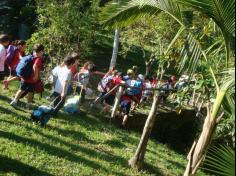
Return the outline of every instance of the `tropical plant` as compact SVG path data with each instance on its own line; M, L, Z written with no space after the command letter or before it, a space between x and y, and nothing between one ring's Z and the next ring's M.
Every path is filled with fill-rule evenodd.
M36 33L34 33L28 43L29 50L31 50L32 45L35 43L43 43L45 46L47 51L53 59L53 65L60 63L62 58L66 55L73 50L80 53L81 59L88 57L92 51L92 45L94 44L96 32L99 30L98 27L97 14L99 10L99 0L90 1L82 0L83 1L71 0L64 1L56 0L36 0L37 6L38 24L38 28Z
M173 56L176 48L172 48L169 55L165 55L164 51L166 50L169 44L175 35L176 31L173 29L179 27L179 24L166 14L160 14L158 19L154 17L150 19L141 19L133 24L122 29L121 34L121 41L122 49L121 53L125 56L131 51L135 52L140 51L142 54L142 59L138 62L145 62L146 70L144 75L149 75L151 71L151 67L153 67L155 62L160 66L160 61L166 59L167 62L175 61ZM170 21L166 24L166 20ZM167 28L164 30L162 29ZM168 59L165 58L168 57Z
M188 156L189 163L188 164L184 175L195 175L198 168L204 158L217 124L222 116L219 114L222 103L229 89L233 87L235 80L235 78L233 74L234 70L229 71L229 61L234 59L230 55L230 48L231 42L235 36L235 8L234 10L235 0L178 0L174 1L168 0L133 0L129 1L123 1L120 6L118 4L112 3L104 9L103 16L105 20L103 21L105 25L120 27L132 23L141 17L148 17L159 14L163 11L173 17L181 26L180 30L177 32L176 36L171 43L169 49L173 45L184 30L187 30L189 34L184 42L184 46L181 53L181 62L182 70L187 68L190 73L194 73L202 58L207 64L208 70L211 75L215 85L215 99L213 106L209 103L207 107L208 111L203 128L202 132L198 140L195 141ZM215 58L213 57L208 58L213 52L208 54L202 47L201 45L194 35L185 23L183 16L182 9L183 6L188 8L193 8L201 12L213 20L215 24L219 27L224 38L226 58L224 58L225 62L224 66L220 68L226 71L219 75L219 67L211 67L211 61ZM149 137L150 128L152 128L151 123L148 125L150 119L148 118L147 123L143 132L143 136ZM142 166L141 161L144 157L143 155L132 165L139 168ZM146 147L142 147L144 151L137 152L133 158L137 158L140 153L145 153ZM212 47L211 50L215 51L216 48ZM233 66L235 62L231 62ZM151 117L155 119L155 116ZM222 84L222 79L224 80ZM144 146L146 146L146 141Z
M119 47L120 36L120 32L117 28L115 31L114 40L113 47L113 51L111 60L110 65L110 69L116 66L117 59Z
M10 0L12 1L6 0L1 0L0 5L0 14L1 18L0 23L0 33L5 33L11 36L14 40L17 39L26 39L25 37L31 34L35 30L35 26L34 26L36 19L36 15L35 11L36 9L35 4L35 0L20 0L22 1L14 0ZM22 31L22 26L26 27L29 30L24 30L23 32L28 35L21 35Z
M219 176L231 176L235 175L235 154L233 150L230 147L226 146L220 146L218 147L214 147L210 148L208 153L206 157L206 161L204 163L204 167L203 169L213 174L215 174Z

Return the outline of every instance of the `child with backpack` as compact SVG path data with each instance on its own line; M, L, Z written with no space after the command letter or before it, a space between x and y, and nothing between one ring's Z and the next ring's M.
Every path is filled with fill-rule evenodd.
M72 75L71 70L72 67L75 62L74 58L71 56L66 56L62 65L61 65L55 69L54 69L53 73L57 78L55 85L54 91L52 96L55 100L53 104L54 107L58 107L54 110L54 114L55 116L58 112L63 106L65 102L65 99L67 95L69 86L70 86L71 82Z
M33 49L33 54L31 55L26 56L22 58L16 68L17 76L18 76L22 79L21 80L20 88L16 94L14 99L13 100L10 104L15 107L16 105L17 107L18 102L22 97L22 95L27 94L28 94L27 101L28 99L27 107L30 108L33 101L33 97L36 83L40 80L40 71L44 70L43 69L43 63L42 59L44 54L44 46L40 44L36 44Z
M10 71L10 76L6 79L3 81L4 87L4 89L7 89L10 82L17 80L20 80L16 73L16 68L20 61L20 60L24 55L25 50L26 46L26 42L22 40L20 40L15 42L15 46L11 45L8 47L7 54L6 63Z
M101 98L107 93L114 87L114 84L113 79L116 74L118 71L113 68L109 70L109 71L102 79L99 83L98 86L98 90L100 93L96 100L95 101L100 98ZM104 104L103 112L108 112L110 108L110 105L111 107L114 103L115 96L114 95L114 94L112 94L108 96L101 102Z
M8 35L3 34L1 35L0 36L0 81L4 80L5 73L4 70L5 62L7 53L7 49L6 48L8 47L10 40L8 36Z
M133 113L137 108L140 103L142 96L142 91L144 87L144 75L141 74L140 73L132 86L135 88L133 89L132 90L133 95L132 97L133 103L134 101L132 108L131 107Z

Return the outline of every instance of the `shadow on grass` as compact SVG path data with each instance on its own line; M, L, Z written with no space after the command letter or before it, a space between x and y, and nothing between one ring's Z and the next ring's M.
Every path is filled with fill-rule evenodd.
M144 163L144 171L148 172L153 176L165 176L165 174L161 172L155 167L154 166L147 163ZM155 173L156 174L151 174L151 173Z
M5 156L0 155L0 175L1 173L3 174L14 173L20 176L32 175L32 172L34 176L51 176L53 175L46 172L40 170L36 168L23 163L17 160L9 158Z
M62 113L60 112L55 119L58 119L70 122L71 123L79 123L80 125L88 127L92 124L97 124L99 127L99 120L97 118L93 118L89 117L86 113L80 114L68 114ZM88 125L89 123L90 125Z
M184 165L179 162L178 162L171 160L166 160L170 163L172 164L170 165L174 165L178 168L184 169L182 170L184 171L186 167L184 166L186 165Z
M108 173L110 173L109 169L105 168L96 162L89 160L77 155L73 154L72 153L60 148L44 143L42 143L33 139L28 139L8 132L0 131L0 136L9 140L10 140L27 145L31 146L36 147L49 154L52 155L56 156L60 158L64 158L69 161L79 163L83 163L89 167L93 169L101 169ZM101 154L101 151L97 151L97 152L91 149L86 148L76 145L66 143L68 142L63 141L58 138L43 134L44 135L51 139L55 140L55 141L63 143L71 148L72 151L79 151L85 153L85 154L93 157L96 158L99 156L104 159L111 162L113 159L113 161L117 161L117 157L106 155L108 154ZM117 172L112 172L113 174L121 176L125 174ZM119 158L119 160L124 160L121 158Z
M121 142L118 140L112 139L114 140L107 140L102 144L105 144L113 148L124 148L127 146L125 145Z
M81 152L86 156L88 156L94 158L100 158L100 160L104 160L106 162L113 163L116 165L120 165L125 168L129 168L128 164L126 159L116 155L114 155L112 151L108 151L103 147L98 145L94 145L94 141L90 141L91 143L92 144L87 144L88 146L91 145L92 149L87 147L83 147L79 145L69 143L57 137L51 135L45 134L39 129L35 129L31 127L27 126L24 126L27 130L32 131L51 140L66 146L70 148L71 152ZM54 147L50 146L49 151L47 145L48 144L41 144L40 142L33 140L23 138L25 139L21 141L24 143L27 143L31 145L35 145L36 147L36 144L40 143L39 148L44 148L43 150L45 151L45 148L50 155L51 154L58 156L59 155L53 154L55 153L50 150L58 150ZM117 148L125 147L125 145L116 140L114 141L109 140L102 144L106 144L113 148L116 147ZM157 175L162 175L159 170L155 167L150 165L146 165L145 167L145 171L151 174L153 173L157 173ZM80 159L75 154L72 159L68 158L67 156L69 152L61 149L60 150L65 153L65 157L66 159L71 161L78 160L77 162L82 159ZM1 121L5 123L22 126L22 124L20 124L10 121L4 120L0 120ZM98 167L109 173L110 173L108 169L105 169L101 166L96 166L95 164L95 169ZM17 142L23 137L17 136L15 135L14 139L18 139L14 141L18 141ZM122 173L113 172L113 174L118 175L125 175ZM45 145L47 147L42 147L41 145ZM81 133L83 137L84 134ZM31 140L30 144L28 141L30 141ZM1 132L0 130L0 134L1 136ZM79 136L77 136L78 138L79 140ZM87 164L87 162L84 163Z
M95 141L91 139L89 139L86 135L86 134L76 131L72 130L67 130L53 126L49 125L51 126L48 126L48 128L58 132L58 134L63 136L68 137L68 136L73 138L75 140L79 140L87 142L93 144L97 144L97 141Z
M123 163L126 163L126 160L123 158L115 155L111 152L106 150L103 148L99 146L97 141L90 140L86 138L83 137L86 136L82 133L78 133L77 139L73 141L75 142L73 143L78 143L82 141L80 140L87 142L88 147L89 145L96 149L95 150L88 148L83 147L79 145L73 144L65 141L57 137L43 133L40 129L36 129L28 126L24 126L24 128L30 131L32 131L53 141L57 143L59 142L59 143L64 145L70 148L71 151L76 152L83 152L84 154L94 158L97 158L98 156L104 159L105 161L110 162L116 162L117 160L122 161L123 167L126 167L127 165ZM19 124L11 121L5 120L1 120L0 118L0 122L2 122L14 125L22 126L22 124ZM0 132L1 134L1 130Z
M10 103L11 102L11 98L1 95L0 96L1 101L2 100Z
M25 116L21 115L19 115L19 114L15 112L10 109L5 108L1 106L0 107L0 115L2 113L7 114L11 114L15 117L19 118L25 121L25 120L29 120L30 119Z
M17 107L13 108L20 111L21 111L25 113L29 113L25 110L26 104L25 102L19 102ZM0 95L0 100L2 100L6 102L7 104L8 102L10 107L10 103L12 100L8 97ZM2 112L9 113L14 113L9 109L7 109L2 107ZM1 105L0 107L1 109Z

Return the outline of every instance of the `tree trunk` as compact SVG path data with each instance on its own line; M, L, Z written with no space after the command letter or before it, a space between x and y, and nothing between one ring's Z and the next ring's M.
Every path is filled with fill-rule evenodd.
M212 140L213 135L215 131L217 124L222 116L222 114L217 120L217 115L218 113L224 97L225 93L223 90L222 92L218 93L214 106L212 112L211 109L210 103L207 107L207 116L204 123L203 127L202 132L198 140L199 141L195 141L188 155L187 160L188 158L188 163L185 171L184 176L195 176L198 169L201 163L204 159L207 152L209 146Z
M110 70L111 68L116 66L117 56L118 56L119 42L119 38L120 32L117 28L115 31L114 42L113 47L113 51L112 58L110 64Z
M120 102L121 96L123 95L124 87L122 86L120 86L118 91L116 95L115 102L113 106L111 117L112 118L114 118L118 107Z
M146 68L145 76L148 76L150 72L150 64L151 66L150 62L145 62Z
M152 107L145 125L141 139L135 154L129 161L129 165L133 168L140 170L143 168L144 158L148 141L149 138L151 134L152 129L154 125L156 117L156 112L158 104L158 92L157 94L154 98L153 102Z

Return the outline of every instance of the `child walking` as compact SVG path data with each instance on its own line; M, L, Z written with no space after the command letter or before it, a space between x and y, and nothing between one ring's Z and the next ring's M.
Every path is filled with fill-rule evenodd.
M71 56L67 56L64 60L63 65L60 66L55 69L54 70L53 75L57 77L57 79L55 83L55 86L54 91L52 96L54 99L53 107L57 107L54 111L54 115L56 115L63 106L65 102L65 99L67 95L68 89L71 83L72 74L71 72L71 68L75 62L74 58Z
M7 50L6 49L9 44L9 37L7 35L3 34L1 35L0 36L0 81L4 80L5 73L4 72L4 66L6 58L7 52Z

